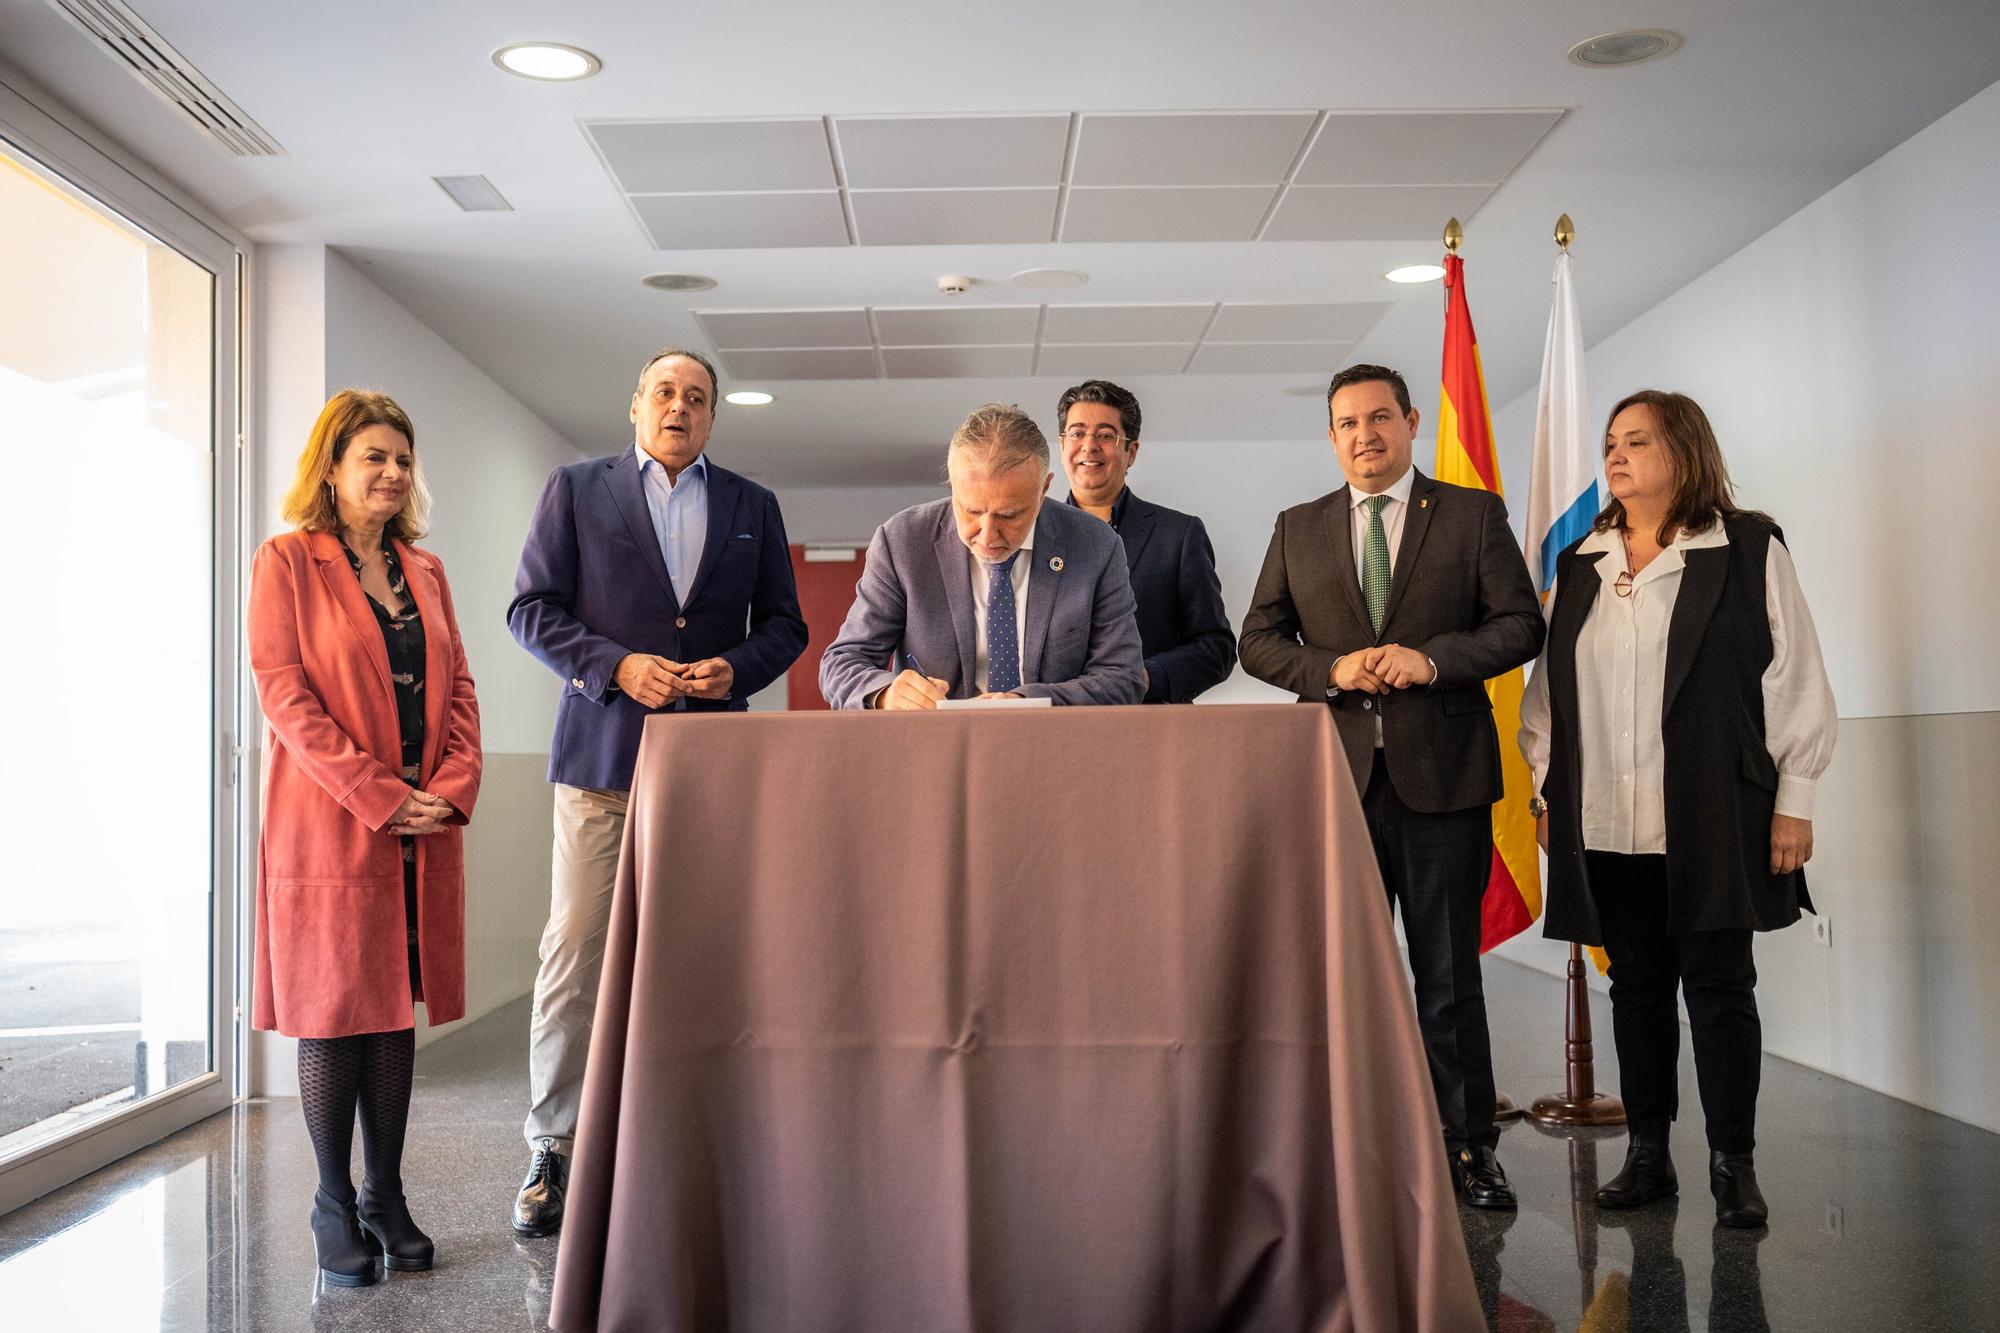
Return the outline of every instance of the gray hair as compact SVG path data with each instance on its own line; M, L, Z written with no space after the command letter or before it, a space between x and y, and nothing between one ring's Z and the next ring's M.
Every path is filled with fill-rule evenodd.
M1050 449L1044 433L1031 417L1015 405L988 403L974 410L955 431L950 442L949 451L962 451L976 456L994 472L1004 471L1032 459L1038 462L1043 472L1050 468Z

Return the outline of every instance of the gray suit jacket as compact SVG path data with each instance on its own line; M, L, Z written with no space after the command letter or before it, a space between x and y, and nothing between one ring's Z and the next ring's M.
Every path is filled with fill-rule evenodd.
M916 657L925 675L947 680L951 699L974 696L975 631L970 555L957 533L949 497L905 510L885 522L872 538L853 604L837 636L822 656L819 677L822 694L834 708L862 708ZM1138 704L1144 694L1143 660L1125 554L1120 538L1109 526L1060 502L1044 500L1037 520L1022 648L1022 696L1051 698L1058 704Z
M1380 643L1397 643L1427 654L1438 667L1435 682L1378 696L1345 692L1331 703L1358 792L1366 792L1375 761L1375 720L1380 715L1384 755L1395 790L1411 809L1436 814L1498 802L1503 790L1498 739L1484 682L1534 658L1544 640L1544 624L1527 566L1498 495L1435 481L1418 473L1410 496L1382 631L1378 636L1368 618L1354 557L1348 486L1280 514L1243 628L1239 657L1247 673L1325 707L1331 666L1338 657Z

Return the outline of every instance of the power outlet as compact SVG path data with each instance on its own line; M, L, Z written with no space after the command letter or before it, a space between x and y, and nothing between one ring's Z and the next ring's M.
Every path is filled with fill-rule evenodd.
M1832 947L1833 937L1831 922L1829 917L1822 915L1816 915L1812 918L1813 924L1813 938L1820 947L1827 948Z

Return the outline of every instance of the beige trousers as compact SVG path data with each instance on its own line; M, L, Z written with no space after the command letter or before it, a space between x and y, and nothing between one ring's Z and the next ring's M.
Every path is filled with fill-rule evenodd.
M573 1148L629 793L558 785L554 786L554 832L550 913L540 945L530 1029L530 1106L524 1134L531 1147L549 1137L565 1155Z

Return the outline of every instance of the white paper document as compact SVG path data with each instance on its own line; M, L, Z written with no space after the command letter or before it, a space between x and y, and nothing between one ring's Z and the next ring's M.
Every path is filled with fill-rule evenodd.
M976 698L940 700L937 706L941 709L966 709L1048 707L1053 706L1053 699L1045 697L1013 698L1003 697L983 699Z

